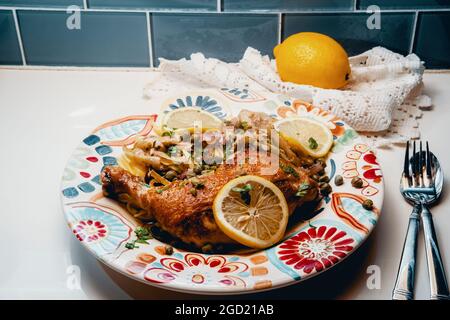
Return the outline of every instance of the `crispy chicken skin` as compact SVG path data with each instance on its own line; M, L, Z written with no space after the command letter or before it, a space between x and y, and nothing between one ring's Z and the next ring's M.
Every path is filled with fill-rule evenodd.
M218 227L214 219L211 208L215 197L219 191L226 183L235 178L244 175L255 175L263 177L277 185L283 193L289 205L290 213L305 201L310 201L316 198L318 190L316 182L308 177L306 170L295 168L297 174L287 173L281 169L286 163L280 158L280 167L273 175L261 175L261 169L265 166L261 164L222 164L214 172L197 177L204 185L195 196L189 192L193 187L192 183L187 180L176 180L172 182L161 192L162 187L155 187L149 188L142 179L117 166L106 166L101 176L105 196L115 198L124 193L129 195L133 200L135 204L147 212L147 216L159 222L161 228L182 241L200 247L206 244L217 244L234 243ZM307 183L312 186L304 197L294 196L302 183Z

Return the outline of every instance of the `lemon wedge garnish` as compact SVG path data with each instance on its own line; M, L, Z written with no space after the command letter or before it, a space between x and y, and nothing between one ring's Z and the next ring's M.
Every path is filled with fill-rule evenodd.
M330 129L322 122L312 119L304 117L295 117L291 118L287 118L277 121L274 125L275 129L279 132L282 137L288 141L288 143L301 152L307 155L317 158L325 156L329 151L333 144L333 135Z
M284 196L280 189L270 181L257 176L247 175L232 180L222 187L215 199L213 205L213 211L216 223L225 234L232 239L244 245L254 248L267 248L280 241L285 233L289 215L288 205Z
M161 122L162 127L173 128L171 129L180 130L178 129L193 131L196 126L201 126L203 131L214 129L220 129L223 125L223 121L212 114L200 108L196 107L186 107L182 108L176 109L165 114Z

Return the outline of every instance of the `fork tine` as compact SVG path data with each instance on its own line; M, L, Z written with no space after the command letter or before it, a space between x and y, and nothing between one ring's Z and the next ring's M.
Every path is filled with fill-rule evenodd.
M420 185L419 168L418 154L416 152L416 142L414 139L413 144L413 153L411 157L411 164L413 177L412 178L413 186L417 187L418 186Z
M426 173L428 178L431 178L432 172L431 167L432 165L431 161L432 163L431 155L429 149L428 140L426 143Z
M418 167L418 173L421 174L423 170L422 171L424 163L423 161L422 152L422 141L420 141L419 146L419 150Z
M409 168L409 152L410 142L408 139L406 146L405 152L404 165L404 171L403 171L405 176L409 178L410 177Z
M429 185L430 181L429 177L427 174L427 169L426 171L427 165L427 152L422 150L422 141L420 141L420 176L421 184L424 185ZM427 143L427 147L428 149L428 145Z

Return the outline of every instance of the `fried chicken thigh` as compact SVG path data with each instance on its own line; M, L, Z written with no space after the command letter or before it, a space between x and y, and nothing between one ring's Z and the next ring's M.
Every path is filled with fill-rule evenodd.
M127 194L136 206L146 211L146 217L156 220L164 231L186 243L201 247L207 244L220 244L233 243L233 241L220 230L215 221L212 211L213 202L217 194L224 185L231 180L243 175L253 175L260 176L274 183L283 193L287 201L291 213L304 202L315 200L318 191L317 183L309 177L307 171L303 169L295 168L295 172L283 170L283 165L290 165L280 158L280 168L270 175L262 175L264 165L260 163L254 164L222 164L213 172L205 175L197 176L203 186L193 194L189 191L194 187L189 180L175 180L165 187L150 187L140 178L117 166L108 166L103 170L101 178L103 186L103 191L106 196L112 198L117 198L122 194ZM301 183L308 183L311 187L303 197L295 196Z

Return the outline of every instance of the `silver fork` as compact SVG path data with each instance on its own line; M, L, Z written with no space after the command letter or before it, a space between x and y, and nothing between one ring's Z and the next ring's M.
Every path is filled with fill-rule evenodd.
M407 234L406 236L396 282L393 293L393 299L400 300L408 300L413 298L414 283L415 261L417 242L417 235L419 228L419 217L421 218L424 230L425 246L430 284L431 299L449 299L449 292L446 277L438 245L431 214L428 208L431 205L438 199L441 193L443 184L443 174L439 163L437 159L429 150L428 141L426 144L426 151L422 151L422 141L419 145L419 152L416 152L416 145L415 140L413 146L413 155L409 159L409 140L405 152L404 168L401 179L400 186L400 190L404 198L414 206L413 210L410 216Z

